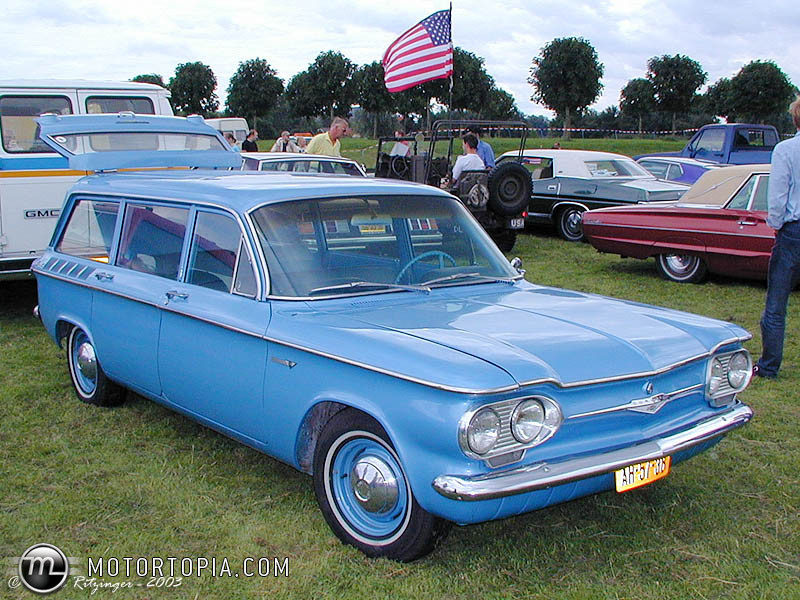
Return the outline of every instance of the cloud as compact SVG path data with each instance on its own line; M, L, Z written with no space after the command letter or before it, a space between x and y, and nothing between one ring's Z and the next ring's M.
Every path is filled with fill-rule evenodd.
M179 63L199 60L210 66L218 78L218 93L222 98L230 77L242 61L258 57L267 60L285 82L307 67L321 51L337 50L359 65L378 60L395 37L428 15L447 6L439 0L422 0L404 3L376 3L372 0L306 0L302 2L229 0L223 4L206 0L140 0L119 10L100 0L6 0L0 31L0 49L5 57L4 78L69 78L125 80L140 73L159 73L168 81ZM649 57L680 53L697 60L709 74L708 84L733 75L750 60L773 60L796 84L800 84L800 22L794 2L774 0L758 4L748 0L730 0L724 4L679 0L667 3L650 0L564 0L547 4L525 0L497 0L491 4L476 0L453 0L453 43L485 59L486 69L500 87L512 93L524 113L552 114L529 100L532 90L527 81L531 62L545 44L558 37L581 36L593 44L605 69L603 94L593 108L600 110L618 102L620 89L632 78L644 76Z

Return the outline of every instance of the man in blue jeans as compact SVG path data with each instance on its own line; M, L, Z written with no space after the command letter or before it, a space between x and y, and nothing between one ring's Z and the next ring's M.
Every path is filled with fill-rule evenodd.
M786 313L790 294L800 277L800 97L791 104L789 112L798 131L795 136L776 145L773 151L769 188L767 225L776 230L776 238L769 263L768 286L764 313L761 320L762 342L762 354L754 368L754 374L761 377L776 378L781 364L785 333Z

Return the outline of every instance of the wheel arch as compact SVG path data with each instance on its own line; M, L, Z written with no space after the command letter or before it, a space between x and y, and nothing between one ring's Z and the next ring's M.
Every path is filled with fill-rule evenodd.
M89 339L93 344L94 342L93 337L87 325L80 319L72 317L63 317L63 316L56 319L54 332L55 336L55 340L59 348L63 348L63 340L68 336L71 329L77 327L84 331Z
M576 207L580 208L585 211L591 210L587 205L577 201L569 200L565 200L554 204L551 209L550 217L554 222L556 219L556 215L562 210L568 207Z

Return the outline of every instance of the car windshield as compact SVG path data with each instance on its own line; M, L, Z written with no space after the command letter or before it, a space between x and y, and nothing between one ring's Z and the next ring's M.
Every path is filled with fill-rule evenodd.
M286 202L262 206L251 213L269 269L271 296L322 298L347 294L398 292L430 292L432 288L457 285L472 285L500 281L510 281L518 275L481 227L457 201L444 197L422 196L364 196Z
M654 176L631 159L616 158L614 159L605 159L585 160L584 163L592 177L597 178L630 177L644 177L653 178Z

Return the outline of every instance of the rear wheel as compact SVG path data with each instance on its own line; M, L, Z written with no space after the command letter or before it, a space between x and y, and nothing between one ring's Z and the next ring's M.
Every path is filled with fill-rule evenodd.
M582 241L584 237L582 225L582 215L584 211L581 207L569 206L562 209L557 213L556 220L556 226L559 236L566 241L575 242Z
M75 327L69 332L67 344L67 359L70 375L76 394L81 401L98 406L115 406L120 404L124 401L125 389L107 378L101 367L96 355L95 349L87 334L80 327Z
M704 279L707 273L707 267L703 259L693 255L683 254L659 254L656 258L657 267L661 275L665 278L669 280L681 283L699 283Z
M445 535L450 526L447 522L430 514L418 505L399 459L383 428L370 417L356 410L348 409L335 415L325 427L316 446L314 462L314 485L316 497L324 517L335 534L345 543L353 546L372 557L385 557L401 561L411 561L430 552L437 541Z

